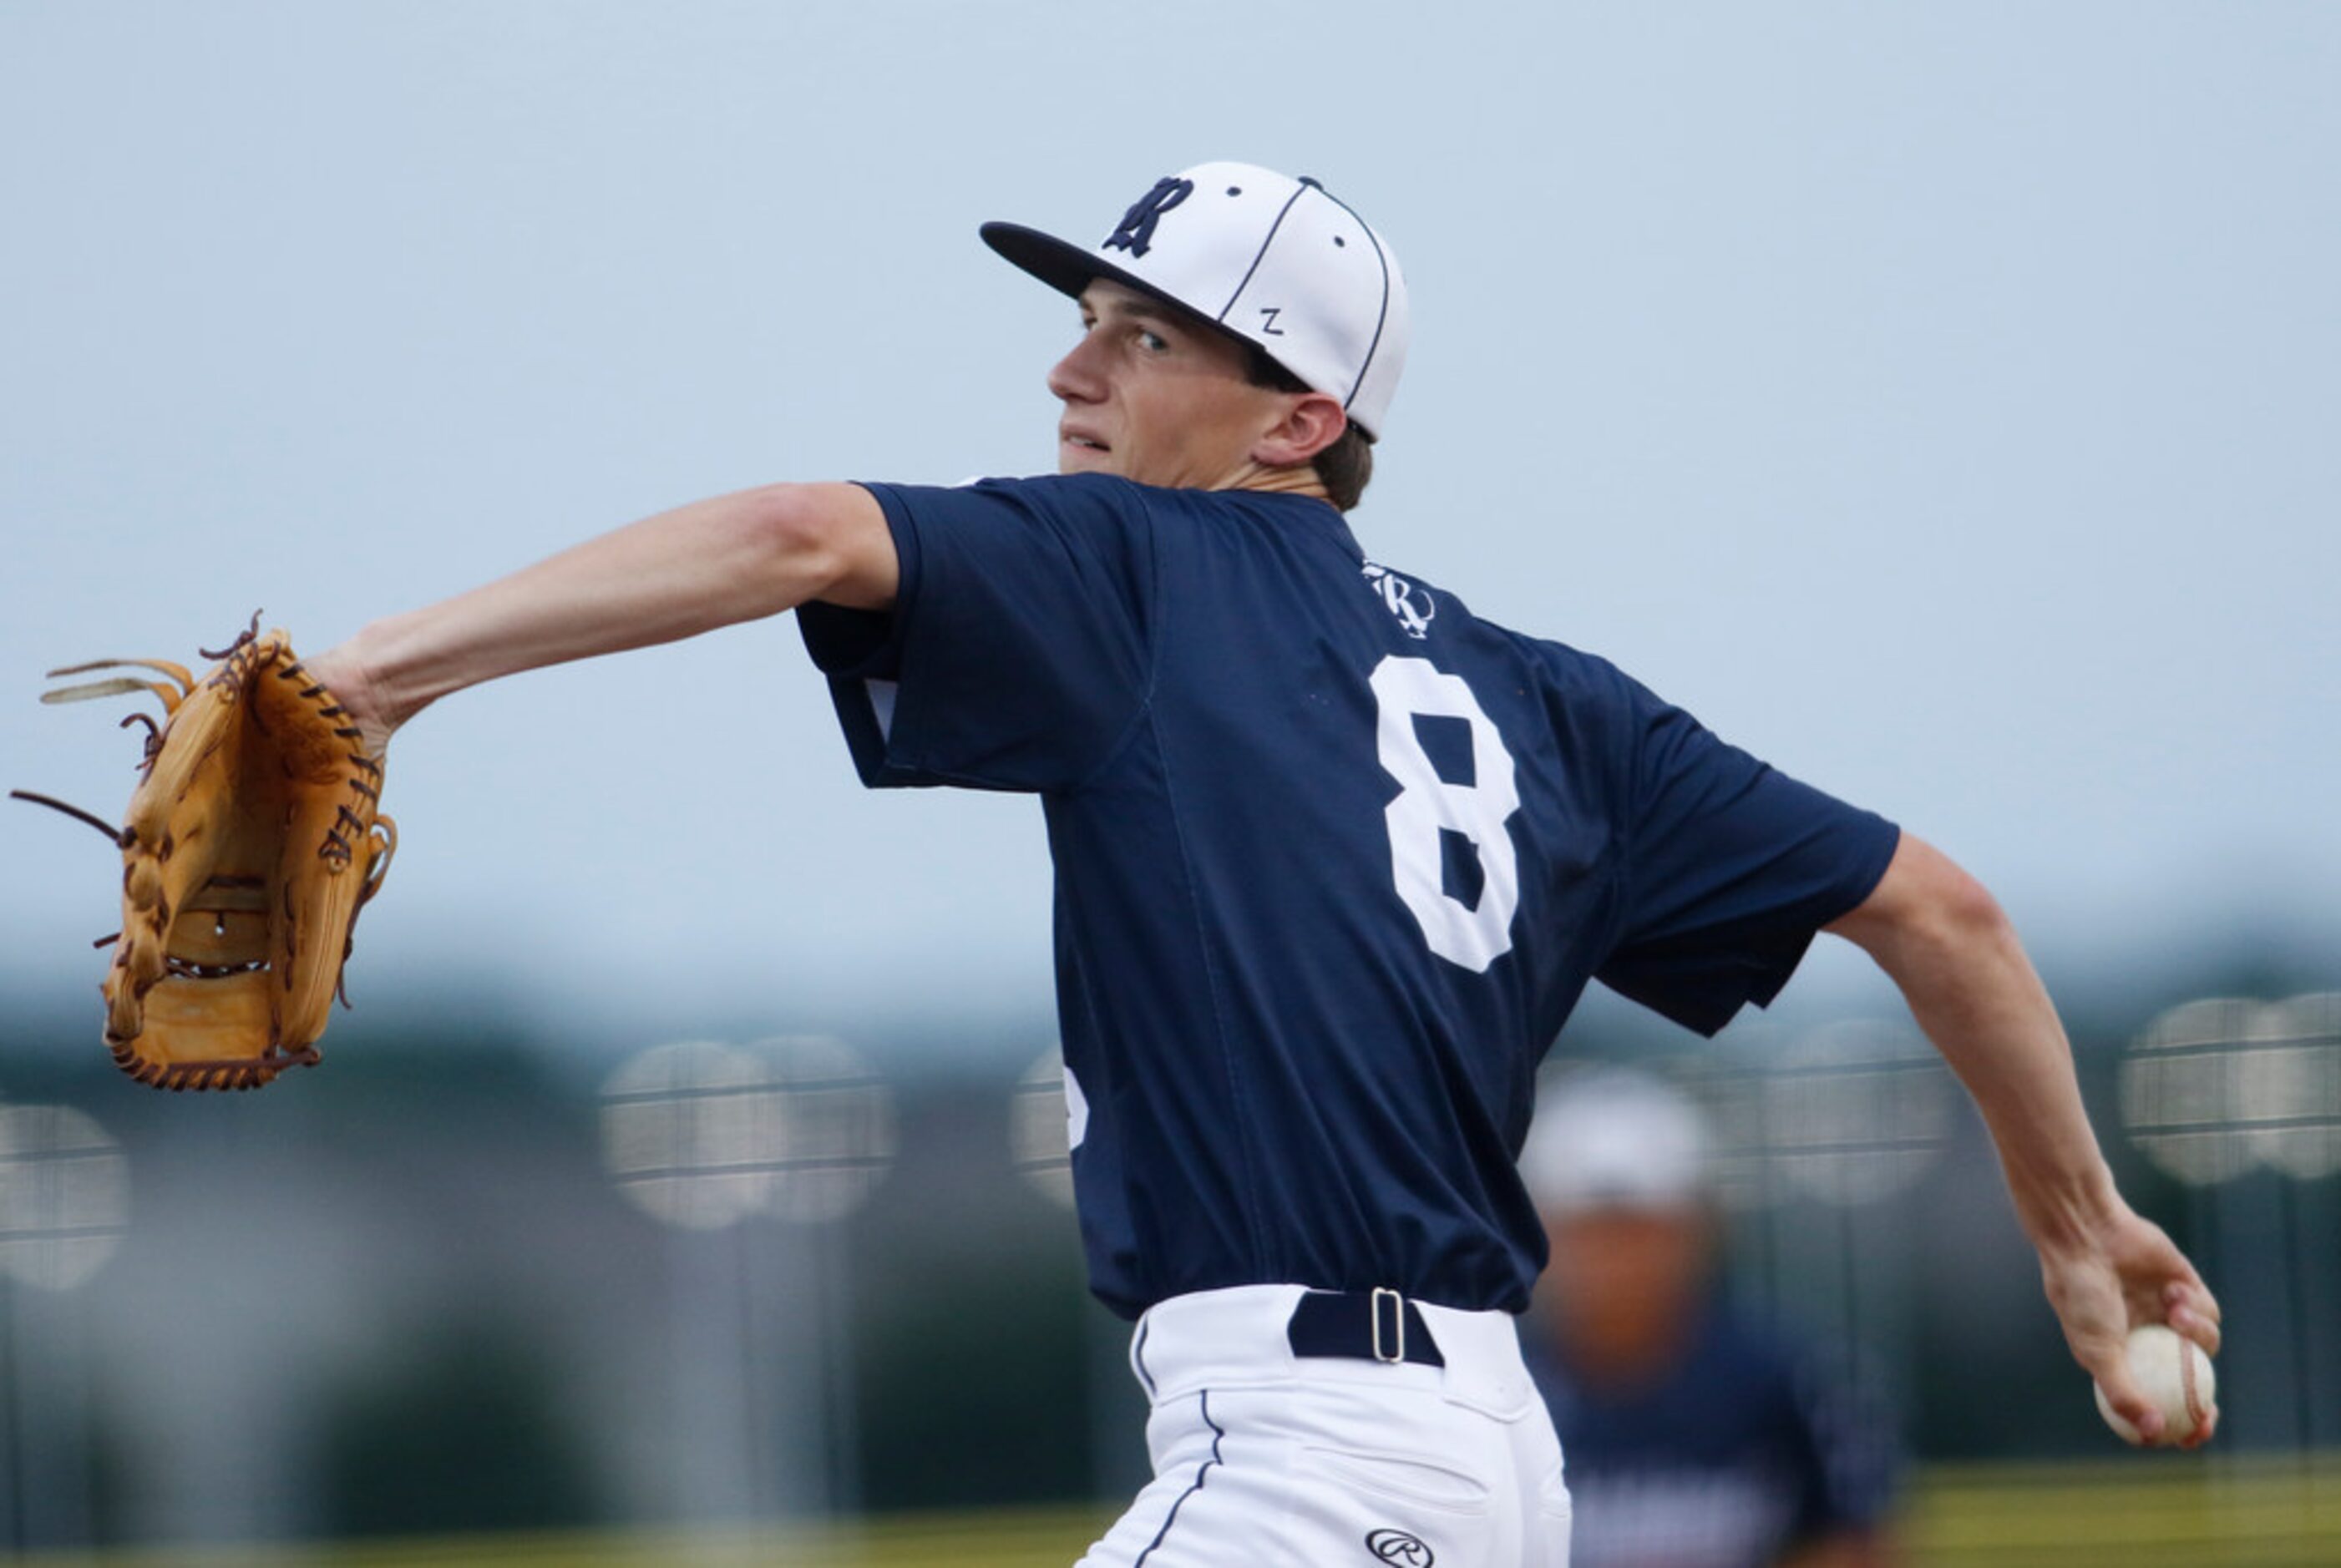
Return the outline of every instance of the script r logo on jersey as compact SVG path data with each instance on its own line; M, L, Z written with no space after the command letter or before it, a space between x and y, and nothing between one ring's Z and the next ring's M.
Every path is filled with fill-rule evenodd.
M1429 590L1369 561L1360 568L1367 582L1377 590L1386 605L1411 638L1419 640L1425 640L1436 612L1436 604Z
M1398 1568L1432 1568L1435 1559L1431 1549L1419 1538L1401 1531L1385 1528L1374 1531L1365 1537L1365 1544L1377 1559Z

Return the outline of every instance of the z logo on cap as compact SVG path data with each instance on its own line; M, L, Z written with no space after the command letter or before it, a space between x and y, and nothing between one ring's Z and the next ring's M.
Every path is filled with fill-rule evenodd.
M1194 191L1193 181L1166 175L1127 210L1113 233L1101 243L1101 250L1124 249L1134 258L1143 257L1151 249L1152 234L1162 214L1181 203Z

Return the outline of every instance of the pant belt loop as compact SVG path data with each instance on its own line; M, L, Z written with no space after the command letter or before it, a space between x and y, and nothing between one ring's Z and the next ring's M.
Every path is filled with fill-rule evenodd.
M1371 1350L1375 1360L1391 1364L1401 1363L1405 1357L1405 1300L1396 1290L1377 1286L1371 1293ZM1389 1338L1390 1348L1386 1350L1383 1325L1385 1298L1389 1305L1389 1315L1393 1326Z

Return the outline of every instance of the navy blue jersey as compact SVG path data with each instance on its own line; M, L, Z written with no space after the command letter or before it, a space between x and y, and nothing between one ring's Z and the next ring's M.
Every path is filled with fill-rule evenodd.
M1878 1414L1818 1376L1801 1350L1718 1311L1707 1318L1688 1354L1663 1376L1642 1387L1607 1390L1582 1378L1546 1344L1530 1339L1525 1358L1551 1413L1566 1459L1573 1509L1573 1568L1758 1568L1777 1562L1792 1548L1834 1533L1878 1526L1892 1503L1900 1463L1898 1444Z
M1761 765L1597 659L1478 620L1448 593L1367 562L1338 511L1309 497L1156 489L1099 474L937 489L874 486L902 559L897 604L884 614L807 605L801 616L864 781L876 786L954 785L1039 793L1054 859L1060 1024L1080 1139L1071 1160L1093 1290L1125 1316L1181 1292L1266 1282L1401 1292L1461 1308L1522 1310L1545 1255L1541 1227L1513 1166L1531 1111L1534 1070L1591 976L1695 1028L1710 1031L1783 985L1818 928L1866 898L1894 849L1896 829Z

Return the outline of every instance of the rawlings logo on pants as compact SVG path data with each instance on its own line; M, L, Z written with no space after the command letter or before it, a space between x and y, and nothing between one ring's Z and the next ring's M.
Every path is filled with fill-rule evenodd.
M1365 1544L1378 1560L1402 1568L1431 1568L1435 1560L1431 1549L1416 1536L1393 1529L1379 1529L1365 1537Z

